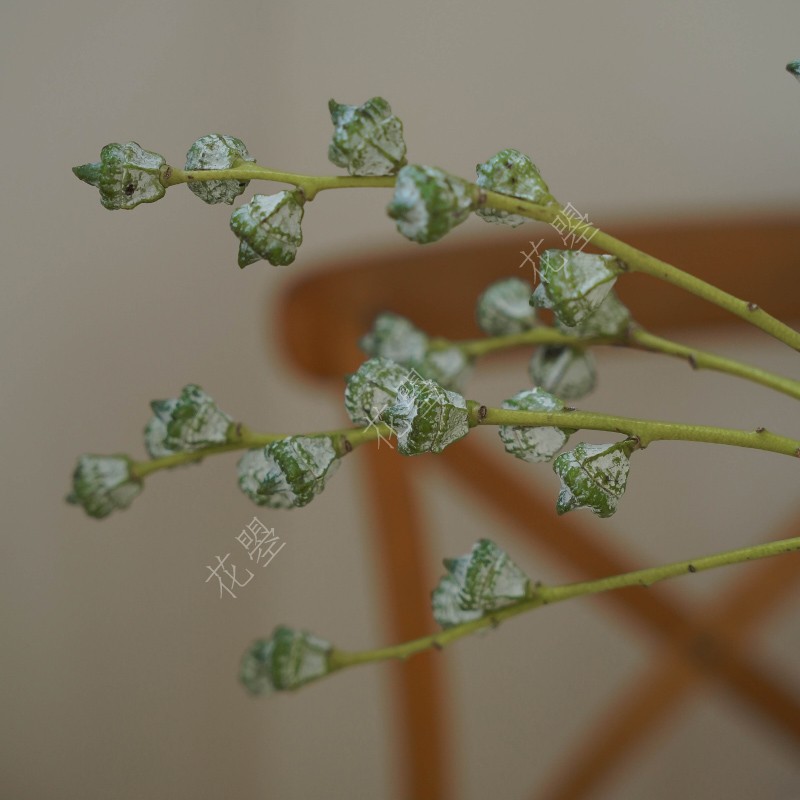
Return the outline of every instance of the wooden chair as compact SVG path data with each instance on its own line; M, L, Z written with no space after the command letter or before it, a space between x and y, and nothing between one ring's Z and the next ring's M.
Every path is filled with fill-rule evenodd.
M657 584L647 592L618 591L596 598L660 641L650 666L635 685L627 687L563 763L570 765L534 796L550 800L588 797L630 754L647 733L655 729L692 689L707 679L718 682L789 739L800 755L800 687L783 685L748 647L748 638L800 580L800 558L784 557L743 566L736 593L718 598L703 614L690 613L673 586ZM545 238L541 248L563 246L557 234L542 227L527 226L496 241L456 246L444 242L421 248L340 261L313 275L299 273L283 300L276 330L291 364L305 376L341 394L342 376L355 370L365 357L356 344L380 311L391 310L409 317L422 329L456 340L481 336L472 318L475 299L492 280L524 274L516 268L532 239ZM442 469L507 522L522 540L550 553L579 581L639 568L606 537L601 540L587 531L579 514L556 518L553 501L539 502L506 465L503 454L467 439L439 456L410 463L388 448L365 448L359 459L371 504L371 519L384 594L389 641L399 642L434 631L428 596L438 577L426 571L426 529L409 478L409 469ZM728 219L608 229L620 238L764 308L785 321L800 318L797 292L786 292L786 286L800 287L800 217L787 217L762 221ZM452 798L442 660L428 652L394 667L395 717L401 727L400 771L405 781L406 798ZM619 283L619 293L640 323L653 332L671 332L687 326L743 324L713 306L645 276L631 275ZM772 537L795 536L800 524L798 514Z

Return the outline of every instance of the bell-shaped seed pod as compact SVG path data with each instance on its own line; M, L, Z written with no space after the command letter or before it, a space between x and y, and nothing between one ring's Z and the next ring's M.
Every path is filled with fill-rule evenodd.
M613 289L603 301L598 308L579 325L575 327L569 327L556 320L557 327L565 333L590 337L618 337L625 336L629 329L632 321L631 315L628 309L619 299Z
M356 372L348 377L345 393L345 407L352 421L357 424L367 424L376 422L384 411L394 402L399 387L408 380L410 372L408 368L389 359L380 357L370 359L362 364Z
M209 134L195 141L187 152L185 167L185 171L230 169L245 162L254 162L255 158L251 156L243 142L237 138L218 134ZM237 196L241 195L250 181L228 180L212 180L210 181L189 181L186 186L205 202L211 204L225 203L232 204Z
M788 72L794 76L800 82L800 60L796 60L787 64L786 68Z
M149 454L153 458L179 452L192 452L212 445L226 443L228 427L233 421L231 417L218 409L213 399L197 385L189 384L182 389L181 395L177 398L152 402L151 407L156 415L145 428L145 444Z
M100 162L86 164L72 168L74 174L81 180L99 189L102 205L109 210L124 209L131 209L140 204L153 202L164 196L166 189L161 180L162 169L165 165L165 159L159 154L144 150L135 141L123 144L115 143L109 144L102 148Z
M257 640L246 652L242 660L239 679L250 693L259 695L274 691L294 690L329 673L332 644L307 632L295 630L284 626L278 626L269 639Z
M579 399L593 390L596 380L595 359L590 352L568 347L554 346L538 347L529 364L529 372L533 383L550 393L566 400Z
M530 305L531 287L529 283L518 278L510 278L495 282L488 287L479 298L477 305L477 321L482 330L490 336L501 336L520 333L535 327L537 323L536 312Z
M329 111L335 128L328 152L329 160L336 165L347 169L350 175L369 176L379 176L395 174L406 162L406 146L403 136L403 126L401 120L392 114L389 103L381 97L374 97L360 106L353 106L336 103L332 98L329 102Z
M388 215L396 220L398 231L408 239L423 244L439 240L453 228L467 219L477 203L476 191L473 185L438 168L415 165L402 167L397 177L393 198L387 209Z
M485 189L523 199L542 205L554 202L548 187L535 165L528 156L514 149L504 149L485 162L476 166L478 185ZM515 228L525 222L527 218L498 209L483 207L475 212L488 222L504 224Z
M104 518L117 509L126 509L143 488L142 481L132 476L132 463L129 457L122 455L107 456L85 455L80 457L73 475L73 489L66 499L69 503L82 506L88 515L95 518Z
M448 572L431 595L434 617L438 623L445 628L481 617L486 613L531 596L530 580L504 551L488 539L481 539L473 547L469 554L455 559L446 559L443 563Z
M498 432L507 452L527 462L533 463L551 460L565 444L574 429L549 426L533 427L510 425L501 425ZM524 390L503 402L502 407L510 410L555 412L564 410L564 401L538 387L530 390Z
M629 471L629 458L634 448L633 440L625 440L614 444L598 445L580 444L573 450L562 454L555 459L552 467L561 479L561 489L557 502L557 513L562 514L576 508L588 508L594 513L603 518L611 516L615 511L618 502L625 490Z
M425 357L429 340L426 334L415 327L408 319L390 312L383 312L375 318L371 331L358 342L362 350L372 357L382 357L410 367L418 366Z
M466 356L458 346L441 349L429 350L418 368L418 372L423 378L432 380L446 390L461 393L472 368L472 359Z
M261 449L248 450L238 463L239 486L246 495L257 504L282 509L303 507L324 490L328 481L339 465L339 458L331 438L326 436L290 436L272 443Z
M543 289L533 293L531 303L552 309L561 323L571 327L577 326L598 308L611 290L623 266L615 257L608 255L599 255L576 250L566 250L549 249L541 255L539 267Z
M390 425L397 437L398 451L404 455L414 455L430 452L437 453L468 433L468 415L465 398L459 394L447 390L430 380L420 380L418 376L411 376L398 390L395 400L381 415L381 419Z
M302 243L302 235L301 224L303 216L303 203L295 192L283 191L273 195L255 195L251 201L235 210L231 216L230 227L240 240L238 259L239 266L243 268L261 259L266 260L274 266L284 266L293 262L296 256L297 249Z

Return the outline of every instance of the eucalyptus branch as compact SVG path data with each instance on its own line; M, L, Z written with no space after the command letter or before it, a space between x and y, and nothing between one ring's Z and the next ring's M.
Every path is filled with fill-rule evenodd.
M535 585L531 590L531 596L488 613L480 618L448 628L438 633L393 646L371 650L349 651L333 648L329 656L329 673L357 665L393 659L402 660L430 649L439 650L456 641L484 629L497 626L504 621L543 606L583 596L636 586L646 587L664 580L717 568L789 553L800 550L800 537L786 539L723 552L718 554L635 571L596 580L555 586Z

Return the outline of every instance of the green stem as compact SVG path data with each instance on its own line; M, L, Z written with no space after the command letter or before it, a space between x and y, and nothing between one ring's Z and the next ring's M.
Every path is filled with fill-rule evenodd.
M533 588L531 597L496 610L479 619L451 627L438 633L389 647L360 651L333 650L329 657L330 672L357 665L392 659L404 659L432 648L440 649L453 642L486 628L495 627L506 620L542 606L582 596L636 586L645 587L667 579L749 561L765 558L800 550L800 537L786 539L724 552L714 555L631 572L595 580L550 587L539 584Z
M191 182L217 180L234 180L238 181L261 180L292 184L302 191L306 200L313 200L318 192L326 189L349 188L389 188L395 185L395 176L314 176L273 170L250 162L245 162L233 168L221 170L197 170L187 171L172 167L165 168L160 182L166 187Z
M661 260L647 254L609 235L589 224L584 220L569 215L557 204L545 206L494 192L485 192L485 205L525 216L551 224L558 220L560 225L579 235L584 240L618 257L625 265L628 270L650 275L685 290L734 314L796 350L800 350L800 333L767 313L756 304L738 298Z
M551 426L565 428L616 432L638 440L638 447L643 448L655 441L677 440L701 442L750 448L792 456L800 458L800 441L774 434L761 427L752 432L725 428L648 420L581 411L542 412L510 410L480 406L472 412L478 424L487 424L540 427Z

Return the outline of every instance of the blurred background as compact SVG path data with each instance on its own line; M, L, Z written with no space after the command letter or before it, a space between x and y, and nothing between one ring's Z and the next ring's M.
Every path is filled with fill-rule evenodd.
M241 797L404 797L390 665L360 667L286 696L250 699L236 681L244 647L280 623L308 629L350 650L388 644L365 485L356 452L312 506L292 512L256 508L237 488L233 453L188 469L156 474L130 509L98 523L64 502L77 456L84 452L144 454L141 437L152 399L176 396L183 384L196 381L230 414L260 431L293 432L339 427L346 422L341 403L290 368L276 324L289 285L354 257L418 253L383 214L389 192L325 192L305 211L303 247L289 269L259 263L239 271L227 206L206 206L181 186L134 213L108 213L69 168L96 159L104 143L134 140L180 166L191 142L210 131L235 135L266 166L315 174L330 173L328 98L353 105L382 94L404 122L410 159L472 177L476 163L509 146L530 154L556 194L608 228L637 221L798 213L800 89L783 67L800 56L800 4L776 0L439 3L323 2L46 2L5 0L0 28L3 166L2 225L3 506L0 797L17 799ZM660 655L658 643L590 600L577 600L515 621L445 651L452 796L534 798L568 762L570 750ZM776 456L666 443L641 454L616 518L593 527L644 566L754 543L785 523L798 498L795 465ZM800 797L797 744L710 680L684 696L592 798ZM798 434L792 400L656 357L606 350L600 354L601 387L584 406L607 412ZM534 548L523 549L485 509L428 468L418 487L431 535L426 544L430 573L486 535L503 544L532 576L557 583L571 578ZM234 598L220 597L205 567L240 546L235 538L256 514L287 546ZM751 646L772 672L798 687L798 589L760 624ZM797 377L796 354L759 334L738 327L690 332L683 339ZM497 405L527 382L523 357L479 369L468 393ZM737 567L673 585L691 612L736 589ZM447 240L466 248L500 233L472 218ZM518 275L519 249L538 230L532 225L508 242L508 275ZM529 468L530 480L555 494L557 483L547 465Z

